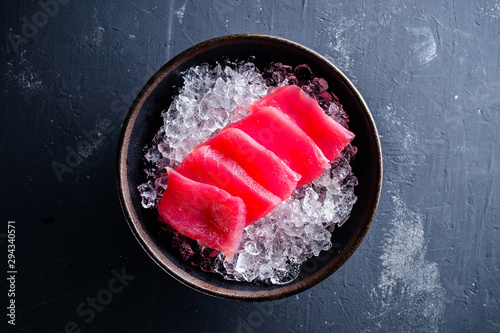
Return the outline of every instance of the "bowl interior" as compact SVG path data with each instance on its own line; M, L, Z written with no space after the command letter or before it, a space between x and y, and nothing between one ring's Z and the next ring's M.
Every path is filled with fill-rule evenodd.
M369 110L360 94L348 79L332 64L323 57L307 48L298 44L278 37L245 34L220 37L197 45L180 54L160 69L145 86L132 106L124 125L119 145L118 168L118 186L123 209L132 230L143 247L158 265L180 281L200 291L216 296L244 300L269 300L289 296L304 290L320 282L340 267L356 249L365 235L373 219L380 195L382 173L381 150L376 128ZM354 206L349 219L344 225L333 232L332 239L333 248L329 251L311 259L303 265L303 269L297 279L285 285L268 285L229 281L225 280L219 274L206 273L184 261L161 242L157 235L157 214L155 210L142 208L141 201L137 186L145 181L143 155L143 147L150 142L162 124L161 112L169 106L182 83L181 73L192 66L203 63L215 64L222 59L243 60L251 56L255 57L254 63L261 68L273 60L294 66L304 63L309 64L316 75L327 79L331 91L337 95L350 119L349 127L356 135L353 144L358 148L358 152L351 164L360 184L354 188L358 200Z

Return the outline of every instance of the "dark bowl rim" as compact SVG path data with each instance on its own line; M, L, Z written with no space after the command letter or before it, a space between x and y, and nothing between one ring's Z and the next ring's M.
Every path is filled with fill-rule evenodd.
M355 251L361 243L369 229L373 220L380 200L383 174L382 150L377 128L369 108L361 94L348 77L329 60L315 51L303 45L285 38L266 34L246 33L227 35L207 40L191 47L177 55L160 68L149 80L142 89L130 108L123 125L118 144L118 149L116 169L116 178L121 206L129 226L137 240L153 261L171 276L187 286L206 294L226 299L245 301L266 301L284 298L299 293L316 285L328 277L344 264ZM151 93L164 78L184 61L210 49L238 41L268 41L284 44L298 48L312 55L331 68L348 87L360 104L370 125L372 137L375 143L377 160L376 171L377 176L376 195L372 200L368 214L368 221L360 225L364 228L358 229L349 242L341 252L340 260L333 260L321 269L303 280L274 289L263 291L256 291L234 290L215 286L200 280L184 271L163 255L159 249L154 246L150 237L140 226L140 222L134 208L130 194L127 173L127 158L130 138L137 116L146 100Z

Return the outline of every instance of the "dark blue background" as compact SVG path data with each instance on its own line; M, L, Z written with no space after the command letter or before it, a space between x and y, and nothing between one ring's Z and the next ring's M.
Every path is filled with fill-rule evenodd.
M2 278L0 330L10 332L63 332L70 321L86 332L436 332L500 332L499 130L500 120L500 2L492 0L472 1L286 1L151 1L117 2L60 0L59 9L49 8L50 15L39 14L44 10L37 1L1 1L0 6L0 112L1 204L0 257L7 258L7 220L16 220L16 327L6 324L7 282ZM115 182L115 158L119 132L129 106L150 75L178 53L199 42L222 35L246 32L273 34L297 41L328 57L352 79L370 106L379 130L383 147L385 175L381 203L370 231L359 249L339 271L316 287L288 299L258 304L221 300L200 294L173 280L150 260L128 229L119 204ZM104 309L93 317L77 314L77 307L89 297L113 295ZM120 292L108 293L114 275L113 270L131 275ZM94 145L86 146L83 142L104 124L112 124ZM53 168L54 162L73 165L58 178ZM38 18L38 31L29 30L26 24ZM86 156L76 159L71 152L82 148Z

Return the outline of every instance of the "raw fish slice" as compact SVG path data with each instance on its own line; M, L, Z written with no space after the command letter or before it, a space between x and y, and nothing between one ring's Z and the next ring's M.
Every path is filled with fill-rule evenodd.
M238 250L246 220L246 208L242 199L232 196L225 191L214 186L197 182L183 176L172 169L168 168L168 185L161 199L158 210L164 222L184 235L197 241L202 245L221 251L226 255L226 260L231 260L237 250Z
M297 124L306 134L310 136L329 161L333 161L340 153L354 138L354 134L327 115L319 105L316 100L307 95L302 89L294 85L280 87L272 92L250 106L249 108L253 113L264 107L272 106L278 108Z
M227 128L199 146L208 146L220 152L225 156L233 160L237 163L255 180L268 190L285 201L294 191L301 176L289 167L271 151L263 146L238 128Z
M195 181L208 184L219 187L234 196L239 197L243 200L247 207L246 226L256 221L267 214L275 208L282 200L263 187L248 175L236 162L231 159L226 157L217 151L207 146L203 146L196 149L186 157L176 170L179 173Z
M324 171L324 169L329 167L329 162L311 138L281 111L274 107L261 107L248 116L233 124L225 128L237 128L241 130L278 156L286 164L294 171L303 177L298 181L297 186L301 186L310 182L319 177Z

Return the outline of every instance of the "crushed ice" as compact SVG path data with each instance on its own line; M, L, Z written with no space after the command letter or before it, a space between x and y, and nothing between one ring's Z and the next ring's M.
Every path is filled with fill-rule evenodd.
M331 233L336 226L340 226L346 221L355 202L354 187L358 183L350 168L349 159L357 150L350 145L321 177L309 184L296 189L290 198L283 202L264 218L245 228L239 251L231 262L225 261L222 253L215 255L204 247L194 244L174 231L174 246L185 260L196 257L194 248L198 248L200 259L191 262L204 270L218 272L227 279L242 281L259 281L282 284L292 281L298 276L303 262L307 259L331 248ZM190 68L183 74L184 84L168 109L162 113L164 125L155 136L151 145L145 148L145 156L148 166L145 170L149 180L138 187L144 208L156 208L169 180L165 171L166 166L176 167L195 146L217 133L221 128L242 118L249 114L247 106L265 96L269 91L266 80L252 62L218 64L214 69L206 64ZM331 104L327 112L336 115L343 112L337 104ZM280 81L288 82L283 73L278 73Z

